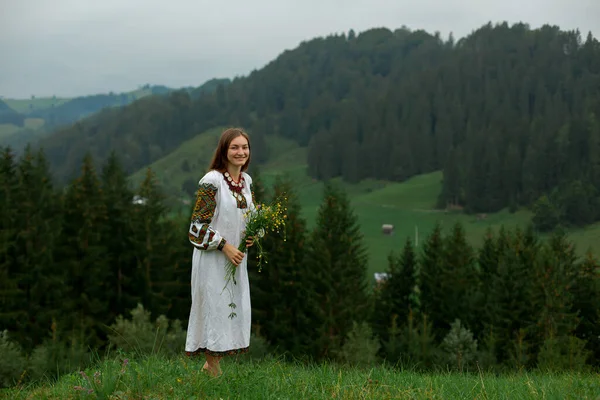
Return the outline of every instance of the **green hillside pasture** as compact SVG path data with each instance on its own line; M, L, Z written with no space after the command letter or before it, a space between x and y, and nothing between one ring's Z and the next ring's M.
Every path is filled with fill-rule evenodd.
M369 257L368 277L372 278L374 272L384 272L387 267L387 259L391 251L399 254L408 236L419 249L438 221L441 225L444 233L449 233L456 222L463 224L469 243L478 248L482 243L486 229L491 228L497 233L502 226L513 231L516 227L526 228L532 215L527 209L511 213L506 210L481 216L434 209L436 199L441 189L442 173L438 171L414 177L401 183L372 180L365 180L357 184L348 184L337 179L333 181L342 187L349 196L363 234ZM198 180L204 173L222 129L218 128L199 135L187 141L169 155L151 165L167 195L178 199L174 203L174 213L189 213L190 203L194 200L180 189L186 179ZM314 227L318 210L322 200L323 183L310 178L307 174L306 149L298 147L294 142L276 137L267 139L271 160L260 168L260 175L265 185L270 188L278 175L287 176L292 182L298 194L302 209L302 215L307 221L310 230ZM591 247L596 255L600 254L600 223L586 228L571 231L570 236L581 256ZM394 232L391 236L382 233L382 224L394 224ZM132 182L142 182L146 169L136 172L132 177ZM187 160L189 171L183 171L182 164ZM187 204L182 204L181 199L186 199Z
M406 239L410 238L419 249L438 221L444 233L449 233L455 223L460 222L464 226L468 242L477 247L481 244L485 232L489 227L496 231L502 226L512 229L516 226L526 226L531 214L523 210L512 214L505 211L480 217L461 213L434 209L434 205L441 188L441 172L437 172L418 176L401 183L393 183L380 190L354 197L353 204L369 248L371 272L378 271L383 272L387 266L387 257L392 250L398 255ZM390 224L394 226L393 235L385 235L382 231L382 224Z
M7 137L17 132L22 128L18 126L11 124L0 124L0 140L5 137Z
M461 222L465 229L468 241L475 246L479 246L486 230L490 227L496 231L502 226L513 229L517 226L526 227L531 214L526 211L519 211L512 214L506 211L488 215L482 218L457 212L446 212L433 208L441 187L441 171L415 177L402 183L393 183L369 180L353 185L334 180L348 193L355 214L362 231L369 254L369 277L375 272L382 272L386 270L388 256L392 251L398 254L401 250L406 239L410 237L414 244L420 247L437 222L441 224L443 231L448 233L456 222ZM287 168L274 169L267 165L263 174L265 183L271 182L278 173L289 176L295 184L303 208L302 213L307 220L309 228L313 228L322 198L323 183L312 180L306 176L306 166L295 166L291 165ZM383 234L382 224L392 224L395 232L391 235Z
M600 395L600 385L597 374L572 372L560 373L527 372L510 374L441 372L435 373L421 373L378 365L366 368L350 367L332 364L316 364L286 363L276 359L248 360L224 359L222 363L223 375L214 379L201 372L204 359L194 360L183 357L168 359L157 356L129 358L126 363L120 359L108 359L80 373L75 372L61 377L58 381L52 381L16 388L0 390L0 397L15 399L74 399L79 398L152 399L390 399L597 399Z
M53 107L57 107L69 101L75 99L72 98L39 97L41 98L27 99L2 99L7 105L19 113L26 114L35 111L37 111ZM130 101L133 101L147 96L152 94L152 88L141 88L126 93Z
M517 227L526 228L531 218L532 213L524 209L511 214L507 209L496 213L481 215L468 215L463 213L434 209L436 200L441 188L442 172L436 172L418 176L401 183L393 183L369 180L353 185L334 180L346 190L351 200L352 206L362 230L369 255L369 278L376 272L386 271L390 251L399 254L406 239L410 238L419 249L438 221L444 233L449 234L454 224L458 222L463 225L468 240L477 250L481 245L486 231L490 228L496 233L503 227L513 230ZM286 175L294 182L303 208L302 213L307 220L309 228L313 228L322 198L323 183L310 179L306 174L306 165L301 165L289 160L302 160L306 149L294 149L292 158L285 154L264 167L262 174L265 184L270 185L278 174ZM600 252L600 224L596 224L584 229L572 230L569 235L576 247L579 255L583 255L590 247L597 256ZM391 235L383 234L382 224L392 224L395 232Z
M27 129L36 130L41 128L44 124L44 120L40 118L26 118L24 122L24 127L20 127L12 124L0 124L0 140L4 138L17 133L23 129Z
M206 172L207 168L220 135L222 129L214 129L196 136L185 142L169 154L149 166L156 175L158 181L166 195L174 199L190 199L189 195L185 194L182 190L183 183L188 179L192 179L197 182ZM144 180L147 168L143 168L132 175L130 179L131 183L136 187Z
M159 182L166 195L177 201L181 204L181 200L192 201L191 196L182 189L184 182L191 179L196 183L206 172L223 128L216 128L198 135L186 141L168 155L153 163L149 166L156 175ZM305 166L298 164L298 159L302 161L306 159L306 150L285 139L275 138L269 138L268 145L270 153L282 155L265 168L261 168L261 173L265 173L265 182L269 187L273 183L276 175L282 172L292 172L296 176L300 176L306 179ZM143 181L147 167L134 173L130 178L131 183L136 186ZM186 204L183 209L188 209Z
M72 99L70 98L65 98L43 97L44 98L24 99L2 99L7 105L16 111L20 113L25 114L35 111L44 109L52 107L57 107Z

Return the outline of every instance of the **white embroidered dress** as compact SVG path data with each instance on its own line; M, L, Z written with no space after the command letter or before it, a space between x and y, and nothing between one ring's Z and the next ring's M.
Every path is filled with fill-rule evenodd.
M252 181L250 176L243 172L244 184L241 195L236 198L230 189L225 177L221 172L212 170L201 179L188 235L194 247L192 261L191 286L191 296L192 300L185 349L187 355L196 355L202 353L219 356L244 352L249 348L251 325L251 310L249 284L247 270L247 254L236 270L235 276L236 284L230 282L228 288L224 290L227 258L221 249L226 242L237 248L240 243L245 226L243 215L249 207L255 207L251 187ZM232 300L232 292L236 316L230 319L231 309L229 305Z

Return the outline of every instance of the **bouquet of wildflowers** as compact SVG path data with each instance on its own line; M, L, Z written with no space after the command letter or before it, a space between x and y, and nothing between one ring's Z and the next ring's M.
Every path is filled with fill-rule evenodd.
M244 217L246 221L246 228L244 232L243 237L238 247L239 251L246 252L246 240L253 237L253 244L257 247L258 255L258 270L261 271L263 262L267 263L266 258L266 253L262 246L261 240L267 233L272 232L278 233L282 230L285 235L285 224L287 208L283 205L281 201L277 200L268 205L263 204L259 204L254 208L250 209L245 213ZM228 287L229 283L237 284L235 278L236 266L228 260L226 266L226 283L224 290ZM231 318L237 316L233 310L236 306L232 300L229 306L232 310L229 316Z

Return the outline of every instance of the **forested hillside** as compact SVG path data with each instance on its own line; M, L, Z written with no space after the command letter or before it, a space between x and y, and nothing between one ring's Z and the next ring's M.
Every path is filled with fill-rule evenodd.
M4 103L0 103L0 125L5 123L4 130L0 129L0 145L9 147L20 154L28 143L35 143L42 138L52 133L60 127L69 126L104 109L122 107L149 96L157 96L166 95L174 90L165 86L157 85L145 85L134 91L119 93L97 94L69 99L43 98L33 98L29 100L19 100L9 99ZM195 98L203 94L214 92L218 85L226 85L230 82L228 78L220 79L215 78L206 82L199 87L180 89Z
M67 125L93 114L107 107L119 107L127 105L143 97L154 95L166 95L175 90L161 85L145 85L139 90L131 92L126 92L118 94L112 93L77 97L57 107L46 108L31 112L30 116L45 119L47 127L55 127ZM229 79L212 79L201 86L194 89L193 88L183 89L188 91L192 97L207 93L214 91L219 84L228 85Z
M475 212L492 212L508 206L530 204L559 186L567 196L551 196L550 211L570 218L573 223L583 224L600 218L596 211L600 186L600 44L595 38L549 26L532 31L527 25L487 24L458 42L421 31L373 29L361 34L334 35L305 42L292 51L286 51L267 66L197 99L181 91L164 98L150 98L119 110L110 110L54 134L42 143L58 177L63 180L75 174L85 150L91 149L95 160L104 160L113 148L123 153L125 170L133 172L171 152L181 142L218 125L240 125L250 130L255 138L255 152L264 153L261 136L275 133L309 146L309 173L320 180L342 175L349 182L371 177L401 181L416 174L444 169L444 188L439 205L451 204ZM569 207L589 210L573 217L566 211ZM585 204L569 206L573 196Z
M149 86L138 93L132 92L97 94L86 96L77 97L58 106L35 110L30 113L30 116L44 119L47 127L57 127L70 124L97 112L107 107L117 107L127 105L141 97L152 95L161 95L169 93L172 89L162 86Z
M476 249L467 239L463 224L437 225L417 243L408 238L396 237L395 248L382 268L390 278L376 283L367 273L366 225L360 225L347 194L331 181L317 194L316 222L311 229L301 214L300 192L287 179L277 179L267 187L258 174L253 174L256 200L263 203L282 196L287 222L281 235L270 231L261 241L269 257L259 274L256 247L250 248L247 256L252 300L253 348L278 356L293 355L294 359L319 361L363 359L371 369L379 360L425 371L445 370L480 371L587 370L600 367L600 265L591 253L578 258L574 245L559 231L543 241L533 229L486 230L483 244ZM188 238L190 208L178 218L170 216L162 191L151 171L132 189L117 157L112 157L97 170L86 156L77 178L64 188L53 187L43 153L26 152L19 160L9 150L0 149L0 354L0 388L22 379L45 379L86 366L91 354L108 354L108 349L135 352L148 350L182 354L190 302L191 245ZM135 193L142 201L131 201Z

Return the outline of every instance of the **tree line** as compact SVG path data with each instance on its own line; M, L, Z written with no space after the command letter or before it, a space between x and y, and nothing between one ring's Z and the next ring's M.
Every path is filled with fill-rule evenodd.
M254 335L267 342L273 352L309 360L340 360L369 363L379 359L426 369L449 367L464 369L481 367L511 370L522 368L582 369L600 366L600 263L590 255L579 259L564 234L557 230L548 241L541 241L533 228L489 232L482 247L476 250L466 240L461 224L444 233L438 224L418 250L407 238L389 258L388 279L374 285L367 277L367 256L359 225L344 191L327 182L315 227L308 230L292 183L280 177L271 189L264 186L257 171L253 171L257 200L265 203L285 193L288 220L285 235L267 235L264 245L270 257L261 272L257 272L254 249L249 254ZM150 170L141 186L131 189L118 159L114 154L98 172L90 156L83 160L79 176L63 189L53 184L43 153L27 150L19 160L6 148L0 158L0 328L27 353L58 340L100 350L107 347L112 324L140 304L155 318L162 314L186 324L189 311L191 248L186 235L190 215L171 215Z
M48 164L42 152L35 153L28 149L18 161L9 149L4 149L0 158L0 185L2 192L0 203L0 305L0 330L10 330L27 352L47 340L51 328L66 340L73 339L96 349L105 345L106 327L117 315L126 313L140 303L155 312L169 315L185 308L189 286L187 275L190 269L182 229L175 220L167 218L168 210L164 205L160 191L150 170L142 185L134 190L129 187L127 178L116 157L111 157L100 171L95 170L90 156L82 162L80 175L63 190L57 188L48 172ZM135 193L142 199L141 203L133 201Z
M531 30L526 24L486 24L459 41L419 30L399 29L372 29L357 35L353 32L312 39L281 55L263 68L196 97L186 92L176 92L164 97L143 99L119 110L109 110L54 133L39 144L46 149L51 164L59 179L66 183L77 171L83 149L92 148L94 159L104 162L113 148L123 149L123 166L130 174L163 157L189 138L215 127L227 125L245 126L253 135L254 152L262 162L269 158L264 136L278 135L295 140L300 146L308 146L309 175L320 180L341 177L350 182L371 178L401 181L415 175L437 170L444 170L443 192L439 196L439 207L462 208L468 212L492 212L508 207L531 206L545 195L556 218L562 225L584 225L598 220L600 180L600 94L600 43L589 33L584 40L578 31L563 31L553 25Z

